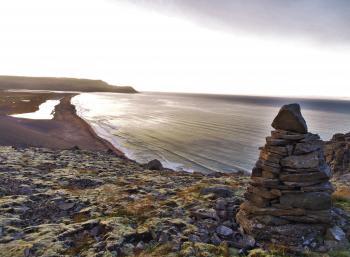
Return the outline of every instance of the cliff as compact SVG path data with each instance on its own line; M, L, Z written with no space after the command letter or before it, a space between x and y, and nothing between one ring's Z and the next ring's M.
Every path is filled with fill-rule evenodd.
M94 92L104 92L127 93L138 93L134 88L127 86L112 86L101 80L80 79L72 78L60 78L38 77L31 77L9 76L0 76L0 90L16 89L39 90L66 91Z

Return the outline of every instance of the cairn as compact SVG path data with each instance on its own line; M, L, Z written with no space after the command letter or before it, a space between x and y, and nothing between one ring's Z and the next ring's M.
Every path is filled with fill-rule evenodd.
M265 244L275 244L282 245L290 249L315 249L320 246L328 228L332 225L331 212L331 196L333 189L329 181L330 175L330 167L326 164L323 152L323 143L319 136L308 132L306 123L300 112L300 106L296 104L290 104L282 107L271 125L275 130L271 132L271 136L267 137L265 146L261 148L260 157L252 171L250 184L245 195L246 202L242 203L236 218L244 232L254 237L256 241Z

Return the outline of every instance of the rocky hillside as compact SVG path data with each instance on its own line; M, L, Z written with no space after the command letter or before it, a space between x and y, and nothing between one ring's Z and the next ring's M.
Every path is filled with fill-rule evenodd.
M70 78L57 78L35 77L4 76L0 76L0 90L9 89L16 89L39 90L66 91L96 92L105 92L128 93L138 93L134 88L127 86L112 86L101 80L78 79Z
M57 151L40 148L17 149L10 147L0 147L0 256L127 256L174 256L184 257L197 256L237 256L241 253L251 256L265 256L262 250L252 237L242 234L235 219L249 180L248 176L215 174L207 175L196 173L175 172L170 170L149 170L159 166L155 165L148 167L117 157L110 153L85 151L77 149ZM340 208L335 208L335 213L342 221L343 228L349 235L349 216ZM345 210L348 205L338 205ZM327 256L339 256L335 253ZM286 256L277 254L272 256Z
M183 256L217 256L225 256L229 252L236 254L241 250L251 249L255 244L252 238L243 236L238 230L234 217L239 207L248 178L235 175L213 174L209 176L164 170L160 171L147 169L143 166L108 153L77 150L54 151L40 148L15 149L11 147L0 147L0 256L131 256L138 254L145 256L150 253L160 251L164 253L155 256L165 256L172 253L179 253Z

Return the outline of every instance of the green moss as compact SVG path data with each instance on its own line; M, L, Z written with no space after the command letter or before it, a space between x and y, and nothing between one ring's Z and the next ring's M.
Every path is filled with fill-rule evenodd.
M181 257L225 257L236 256L234 255L230 255L230 253L237 254L233 250L228 248L226 244L222 244L218 246L210 245L211 244L199 243L185 242L183 245L179 255Z
M145 250L136 255L138 257L178 257L178 254L173 252L172 249L172 244L170 243L161 245L157 244L153 244L155 245L149 244L148 246Z
M255 249L251 251L250 251L248 255L248 257L287 257L291 256L283 252L274 250L270 251L265 251L261 249Z
M344 210L350 213L350 200L344 199L338 198L340 199L334 199L334 204L335 206Z

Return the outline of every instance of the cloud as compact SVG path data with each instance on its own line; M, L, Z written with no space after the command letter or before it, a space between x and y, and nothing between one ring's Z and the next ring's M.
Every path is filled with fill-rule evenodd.
M283 37L299 37L308 40L346 44L350 42L350 0L128 0L134 4L147 6L170 15L180 15L193 20L203 26L218 28L233 31L241 31L258 34L264 34Z

